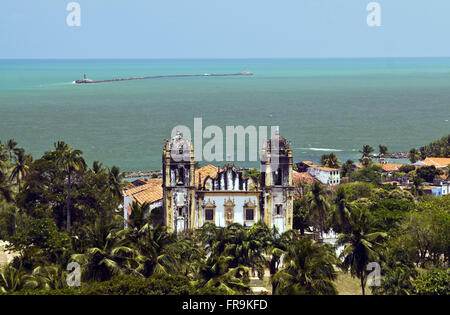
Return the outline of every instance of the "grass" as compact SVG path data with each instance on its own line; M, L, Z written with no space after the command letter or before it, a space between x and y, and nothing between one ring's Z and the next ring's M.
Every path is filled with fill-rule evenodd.
M339 271L337 280L335 282L339 295L362 295L362 291L361 287L360 280L359 278L353 277L348 273L345 273L341 271ZM365 291L366 295L371 295L371 291L369 287L366 286Z
M348 273L345 273L339 269L338 273L338 277L335 283L339 295L362 295L362 292L359 278L353 277ZM263 281L265 289L266 287L271 293L272 285L271 287L270 277L266 275ZM370 288L366 286L365 291L366 295L372 295Z

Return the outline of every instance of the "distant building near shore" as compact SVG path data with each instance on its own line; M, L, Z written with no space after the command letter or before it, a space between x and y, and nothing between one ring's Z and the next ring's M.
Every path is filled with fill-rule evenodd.
M400 169L402 167L408 164L389 163L385 162L385 160L381 159L380 158L380 163L374 163L377 165L381 166L383 175L389 178L395 173L393 172L398 172ZM364 167L363 166L362 164L357 164L356 167L356 169L360 169Z
M305 172L309 174L313 177L318 180L322 183L330 186L339 185L341 181L340 172L339 168L333 168L318 166L313 163L314 162L308 161L303 161L297 164L297 168L299 172Z
M436 168L443 169L447 169L450 164L450 158L429 157L428 157L427 158L421 161L414 163L414 165L419 166L435 166Z

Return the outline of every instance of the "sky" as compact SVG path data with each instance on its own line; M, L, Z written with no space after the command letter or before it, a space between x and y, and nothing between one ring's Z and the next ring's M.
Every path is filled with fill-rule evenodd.
M450 0L378 0L381 7L381 27L371 27L367 26L367 5L371 0L172 0L78 0L81 10L81 27L68 27L66 20L68 13L65 6L73 0L0 0L0 58L316 58L417 57L450 57Z

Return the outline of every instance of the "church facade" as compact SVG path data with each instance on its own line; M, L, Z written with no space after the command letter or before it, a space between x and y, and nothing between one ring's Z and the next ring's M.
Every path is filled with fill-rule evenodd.
M210 165L200 168L195 167L193 144L179 134L164 143L162 158L162 185L163 195L162 204L165 223L169 231L177 233L200 228L206 223L213 223L217 226L224 227L233 223L239 223L247 229L262 219L270 228L274 226L281 232L292 229L293 219L293 198L294 194L293 177L293 161L291 144L282 137L278 133L265 143L261 152L261 175L259 179L254 179L245 175L244 171L230 164L220 167Z

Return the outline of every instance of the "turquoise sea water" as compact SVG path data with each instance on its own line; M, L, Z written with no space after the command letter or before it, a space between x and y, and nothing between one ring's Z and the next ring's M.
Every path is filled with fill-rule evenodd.
M359 158L358 150L366 143L376 147L380 144L387 145L391 151L404 151L414 146L420 146L450 133L450 59L403 59L265 60L228 60L0 60L0 140L14 138L25 148L37 156L50 149L55 141L62 140L83 151L88 161L98 160L107 165L119 165L123 171L160 169L163 142L176 125L193 126L194 117L203 117L203 126L216 125L224 129L228 125L280 126L280 133L293 143L295 160L319 160L322 154L333 151L343 160ZM90 85L76 85L71 82L86 74L93 79L170 74L236 73L245 70L255 72L251 77L217 77L171 78L119 82ZM245 166L258 165L250 163L236 163Z

